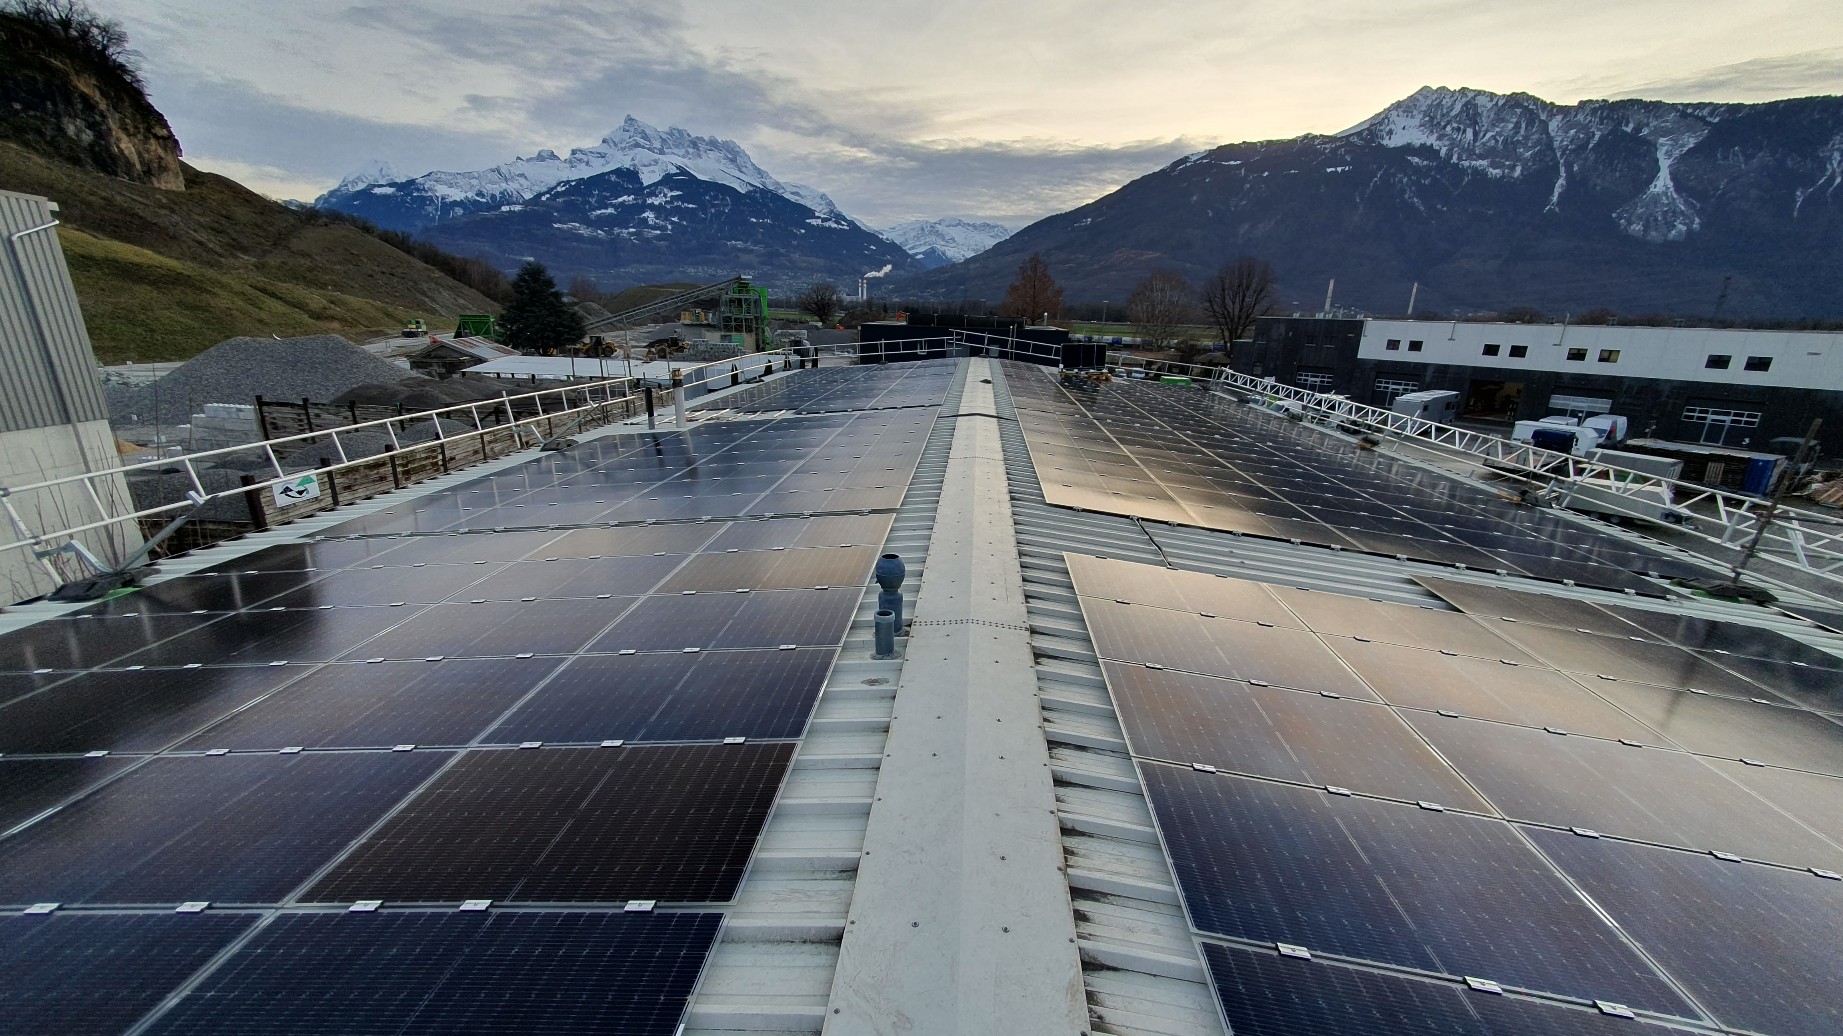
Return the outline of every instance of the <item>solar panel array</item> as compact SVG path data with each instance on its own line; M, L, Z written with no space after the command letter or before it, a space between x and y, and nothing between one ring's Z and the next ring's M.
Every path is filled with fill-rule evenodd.
M1766 629L1446 580L1423 581L1458 610L1423 608L1069 554L1069 570L1158 828L1232 1032L1241 1034L1591 1032L1630 1013L1706 1027L1800 1036L1843 1031L1843 958L1843 665L1843 660Z
M1550 512L1509 502L1489 489L1442 476L1202 390L1129 380L1061 382L1032 364L1007 365L1011 393L1047 503L1476 569L1653 593L1656 586L1636 573L1670 576L1707 574L1700 568L1658 554Z
M939 405L958 368L958 360L938 359L877 366L818 368L805 371L730 395L696 404L701 407L746 412L792 411L800 413L831 413L873 409Z
M947 381L884 378L890 408L851 415L801 416L589 441L344 524L317 541L281 545L0 637L0 1028L10 1033L153 1032L673 1032L743 876L927 438Z

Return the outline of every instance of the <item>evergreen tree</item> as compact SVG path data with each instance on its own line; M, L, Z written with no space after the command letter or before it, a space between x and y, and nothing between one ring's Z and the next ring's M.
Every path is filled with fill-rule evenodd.
M505 306L499 319L502 343L522 351L540 352L565 349L580 343L586 332L584 318L565 302L553 279L542 264L532 261L521 267L512 284L511 299Z

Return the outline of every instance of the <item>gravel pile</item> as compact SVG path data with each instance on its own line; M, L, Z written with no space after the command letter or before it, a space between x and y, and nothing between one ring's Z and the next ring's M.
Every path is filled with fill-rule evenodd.
M193 486L191 479L179 468L168 468L162 473L138 474L126 480L132 499L139 509L183 501ZM231 496L211 501L195 518L248 522L250 517L246 501L240 496ZM208 493L240 487L240 472L219 468L199 471L199 481ZM176 510L165 515L169 519L183 512Z
M506 386L486 379L451 378L438 380L417 377L408 380L385 384L366 384L353 387L331 401L338 404L352 402L364 405L401 405L412 410L440 409L466 403L499 398Z
M253 404L257 395L280 400L330 400L358 385L398 382L408 378L429 382L373 355L337 335L318 335L279 340L243 337L228 339L195 356L153 383L121 391L106 390L113 419L119 424L170 426L186 422L207 403Z
M339 440L349 460L382 454L391 446L391 437L383 431L367 430L340 435ZM306 445L280 456L284 464L290 470L318 467L321 456L335 461L339 450L328 440L320 443ZM396 439L402 447L435 440L435 421L424 419L412 422L408 428L399 430ZM472 424L443 419L441 423L443 437L451 437L476 430Z

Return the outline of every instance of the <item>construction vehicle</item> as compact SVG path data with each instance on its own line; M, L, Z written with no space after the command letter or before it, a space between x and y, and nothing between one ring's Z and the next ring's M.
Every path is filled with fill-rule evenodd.
M428 333L427 323L423 319L417 318L407 322L401 331L401 337L407 338L425 337Z
M478 337L495 338L497 334L494 318L489 314L461 314L457 319L456 337Z

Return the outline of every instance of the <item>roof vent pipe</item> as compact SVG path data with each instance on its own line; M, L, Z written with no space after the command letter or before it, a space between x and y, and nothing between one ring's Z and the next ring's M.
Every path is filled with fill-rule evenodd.
M874 569L874 576L881 589L878 599L878 610L891 612L893 629L900 632L904 627L903 616L903 598L900 590L906 578L906 567L898 554L886 553L881 556Z

